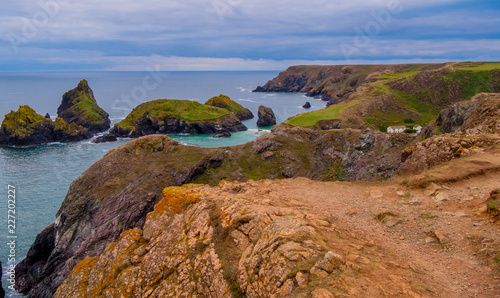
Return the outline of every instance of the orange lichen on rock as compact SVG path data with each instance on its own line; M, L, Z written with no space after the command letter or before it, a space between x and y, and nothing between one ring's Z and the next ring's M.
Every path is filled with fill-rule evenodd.
M194 187L199 186L196 184L187 184L178 187L176 186L168 187L163 190L163 198L155 207L154 211L147 215L147 220L152 220L157 218L163 214L168 213L172 215L180 212L185 209L189 205L195 203L199 201L201 197L200 193L193 189Z

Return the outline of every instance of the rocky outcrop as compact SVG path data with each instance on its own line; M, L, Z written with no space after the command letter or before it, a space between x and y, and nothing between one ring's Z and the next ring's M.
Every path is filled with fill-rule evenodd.
M137 107L123 120L112 127L110 133L120 137L130 137L134 138L152 134L221 134L225 132L234 132L248 130L238 118L225 109L201 104L195 101L160 99L141 104Z
M75 123L86 128L93 133L105 131L110 128L110 122L109 115L100 107L98 105L93 93L86 80L81 80L77 87L65 93L62 98L62 101L57 111L58 116L65 120L69 124Z
M75 142L90 138L92 135L87 129L74 123L69 124L63 119L59 117L53 122L50 118L43 117L42 115L36 113L33 109L28 106L20 106L16 112L12 111L4 116L0 130L0 146L29 146L49 143L54 142Z
M445 134L432 137L426 140L413 145L404 149L401 158L403 163L398 171L398 175L414 175L419 174L430 168L447 162L453 159L470 155L474 153L481 152L494 146L500 142L500 136L495 134L473 134L469 135L463 134Z
M320 120L316 122L316 127L317 127L322 130L340 129L342 125L342 121L338 119L332 119L328 120Z
M92 142L93 143L102 143L113 142L117 141L117 137L114 135L110 134L106 134L95 138Z
M302 107L302 108L307 109L311 108L311 106L310 102L306 102Z
M220 94L219 96L213 97L206 102L205 105L209 105L225 109L229 111L236 116L240 120L242 121L247 120L255 118L254 117L253 113L248 109L244 107L236 102L232 100L226 95Z
M84 259L95 257L103 253L110 243L118 240L121 233L132 228L143 229L147 213L152 211L155 204L160 201L163 186L179 186L190 182L216 184L223 180L246 181L250 179L307 177L317 180L377 180L392 177L401 164L400 152L413 138L406 134L390 136L382 133L351 130L339 130L323 131L301 128L290 128L278 125L269 133L250 143L226 148L203 148L183 145L163 135L147 136L130 142L110 151L73 182L59 211L54 226L55 239L51 238L54 234L45 232L39 235L41 243L51 243L54 249L48 254L38 245L32 245L28 255L37 256L20 263L16 271L19 276L18 289L32 297L49 297L69 275L74 266Z
M261 105L258 110L258 117L257 126L260 127L272 126L276 124L276 118L272 109Z
M244 294L249 297L287 296L309 287L306 280L310 275L310 283L322 279L335 279L348 268L344 256L325 247L321 232L331 226L328 219L298 211L293 208L275 207L271 201L263 202L250 195L251 187L265 186L265 182L244 184L221 182L219 187L214 188L192 185L166 188L163 192L163 200L157 204L154 211L148 214L143 229L136 228L122 233L118 241L109 245L100 256L85 259L75 266L67 280L61 286L53 297L76 297L129 295L133 297L199 296L206 297L231 297ZM301 288L297 285L301 280Z
M450 107L443 109L440 113L435 123L440 126L443 133L455 133L459 132L476 133L500 133L500 94L496 93L482 93L475 96L469 101L456 103Z

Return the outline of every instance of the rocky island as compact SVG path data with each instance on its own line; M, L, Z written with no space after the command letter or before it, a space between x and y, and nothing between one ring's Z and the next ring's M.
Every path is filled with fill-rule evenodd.
M44 144L54 142L75 142L91 138L94 133L108 129L110 121L108 115L97 104L90 88L86 80L82 80L76 88L67 92L63 96L61 104L58 109L58 116L55 121L51 120L47 113L45 117L37 113L30 107L26 105L20 106L16 112L12 111L4 116L0 129L0 146L30 146Z
M243 131L247 129L235 115L227 109L214 106L201 104L195 101L185 100L159 99L141 104L132 110L132 112L123 120L112 127L110 133L120 137L130 137L134 138L152 134L219 134L229 132Z

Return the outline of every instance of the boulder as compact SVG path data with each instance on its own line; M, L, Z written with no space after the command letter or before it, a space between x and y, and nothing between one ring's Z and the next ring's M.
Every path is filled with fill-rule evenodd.
M307 109L311 108L311 106L310 102L306 102L302 107L302 108Z
M91 142L94 143L100 143L113 142L117 141L117 137L115 135L111 134L106 134L101 136L100 136L96 138Z
M261 105L258 110L258 117L257 126L260 127L272 126L276 124L276 118L272 109Z

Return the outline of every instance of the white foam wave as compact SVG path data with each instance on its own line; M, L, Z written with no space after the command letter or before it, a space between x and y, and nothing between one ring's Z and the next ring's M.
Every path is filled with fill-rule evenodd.
M255 101L250 99L236 99L239 101L251 102L255 103Z

